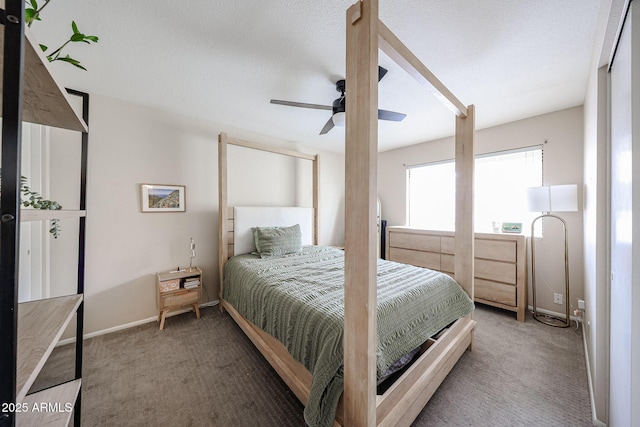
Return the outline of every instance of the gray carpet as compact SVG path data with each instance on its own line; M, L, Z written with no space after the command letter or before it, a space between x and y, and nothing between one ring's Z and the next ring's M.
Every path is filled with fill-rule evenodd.
M202 319L196 320L193 312L167 318L164 331L158 331L156 322L85 340L82 406L82 421L84 426L303 426L302 406L228 315L221 316L217 307L201 309ZM413 426L590 426L591 418L582 337L573 328L562 329L546 326L528 317L526 323L519 323L511 313L478 305L475 317L478 322L474 352L466 352L417 419ZM57 348L34 385L35 390L72 376L74 346Z

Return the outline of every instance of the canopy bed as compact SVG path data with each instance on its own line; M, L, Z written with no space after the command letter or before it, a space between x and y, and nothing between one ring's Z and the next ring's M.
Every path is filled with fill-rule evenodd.
M466 107L450 93L410 51L378 20L378 0L365 0L352 5L347 12L347 59L346 80L351 92L346 104L345 250L342 256L344 260L343 355L344 390L335 416L335 424L349 426L410 425L467 348L472 349L475 323L470 313L448 323L436 339L426 339L421 346L419 356L384 393L377 395L378 371L378 263L376 247L377 105L378 48L382 50L419 81L437 94L456 115L456 186L455 279L473 301L473 226L472 222L474 106ZM306 243L318 244L319 178L318 156L310 155L230 138L222 132L219 137L219 228L220 306L230 314L305 406L313 396L312 391L314 378L309 369L295 359L281 342L249 320L225 296L225 266L231 256L254 250L241 247L240 239L256 240L257 227L291 226L290 218L278 223L278 213L262 224L257 223L262 213L250 215L248 220L237 218L238 210L227 205L227 144L268 151L312 161L314 174L313 207L305 212L299 222L307 224ZM335 252L322 252L324 258L336 257Z

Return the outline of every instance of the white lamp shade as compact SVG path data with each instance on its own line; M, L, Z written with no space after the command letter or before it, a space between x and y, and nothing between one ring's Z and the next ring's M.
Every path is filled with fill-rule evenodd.
M552 186L532 187L527 189L528 207L529 211L534 212L569 212L578 210L577 195L577 184L569 184L567 185L558 185Z
M546 212L550 211L550 202L549 198L550 194L548 185L543 187L531 187L527 189L527 193L528 209L531 212Z
M550 186L551 211L560 212L574 212L578 210L577 191L577 184L570 184L568 185L560 185Z
M335 126L345 126L346 116L345 112L336 112L332 117L333 122Z

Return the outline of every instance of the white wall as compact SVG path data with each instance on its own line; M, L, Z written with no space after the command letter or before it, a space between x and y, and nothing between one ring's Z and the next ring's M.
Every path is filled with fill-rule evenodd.
M189 264L189 237L195 238L197 253L195 263L203 268L206 292L202 302L217 300L218 203L217 138L219 132L226 132L233 137L312 152L304 147L296 147L289 143L246 133L240 130L188 118L92 94L90 98L90 129L88 162L85 333L108 329L157 316L155 289L155 272L164 271ZM295 163L285 158L232 147L229 152L230 203L285 205L295 203L306 191L299 187L296 176L300 173ZM331 153L321 153L321 185L326 190L321 195L321 244L334 244L343 241L342 219L336 219L336 212L342 216L343 184L336 186L336 182L344 179L344 157ZM140 183L181 184L186 186L186 213L140 213ZM68 254L73 263L76 255Z
M583 177L582 161L583 137L582 106L538 116L494 127L476 131L476 154L480 154L543 144L544 156L543 176L545 185L564 184L578 184L578 188L582 189ZM406 176L405 165L413 165L454 158L454 141L452 137L385 152L379 154L378 190L382 205L382 217L388 221L388 225L405 225L406 217ZM582 211L559 214L567 221L569 231L570 279L571 306L577 307L577 298L584 298L583 283L583 267L582 254L583 238ZM563 306L553 304L553 292L564 293L563 245L546 252L541 259L537 252L536 264L559 273L559 280L538 287L537 307L555 312L564 312ZM578 206L582 206L582 196L579 190ZM531 289L529 289L529 304L531 304Z

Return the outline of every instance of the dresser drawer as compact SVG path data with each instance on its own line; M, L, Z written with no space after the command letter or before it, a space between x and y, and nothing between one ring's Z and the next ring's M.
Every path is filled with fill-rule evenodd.
M427 235L423 234L399 233L392 233L390 236L389 246L394 247L415 250L433 252L440 252L440 236Z
M172 306L177 306L188 305L196 303L199 301L199 289L194 289L192 290L184 290L170 295L166 295L161 297L161 304L163 307Z
M477 278L506 283L516 285L516 264L480 259L475 258L475 277Z
M455 239L454 237L446 236L442 236L441 239L441 252L444 254L454 255L455 253Z
M474 288L474 297L477 299L499 303L515 307L517 305L516 292L516 286L502 283L499 283L481 279L475 279Z
M477 238L475 240L475 258L479 258L500 261L515 263L517 254L516 249L516 241L489 240Z
M438 253L417 251L393 247L389 248L389 259L398 262L436 270L440 270L440 254Z
M476 258L474 264L475 272L474 276L478 278L511 284L516 284L516 264L480 259ZM439 270L444 272L451 273L455 272L455 255L442 254L440 257L440 266Z
M441 255L440 266L441 264L440 270L444 272L451 273L455 273L455 256L453 255L443 254Z

